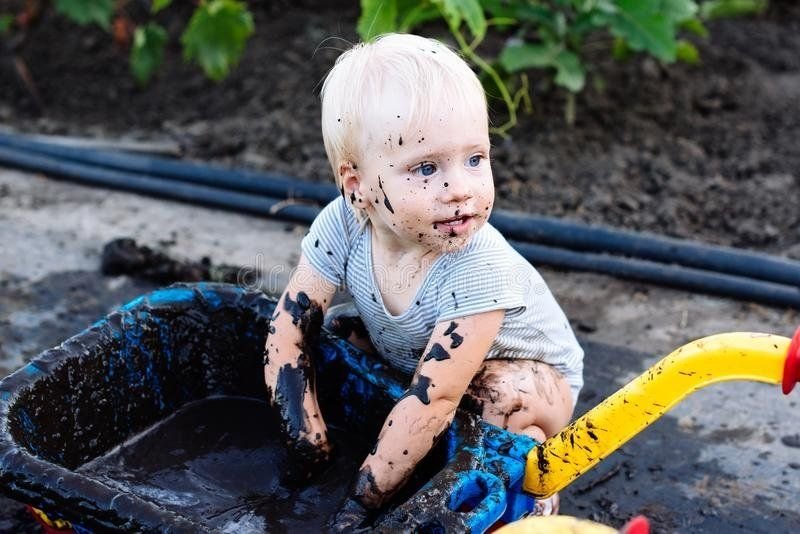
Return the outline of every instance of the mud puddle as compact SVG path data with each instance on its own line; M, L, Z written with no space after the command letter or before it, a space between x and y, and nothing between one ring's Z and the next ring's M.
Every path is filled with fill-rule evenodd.
M328 427L336 448L336 459L329 468L303 487L293 487L280 479L288 463L286 448L266 404L258 400L238 397L214 397L190 404L101 457L82 466L77 470L122 491L126 491L158 504L216 532L270 532L321 531L326 520L338 507L360 462L366 454L365 441L341 429Z

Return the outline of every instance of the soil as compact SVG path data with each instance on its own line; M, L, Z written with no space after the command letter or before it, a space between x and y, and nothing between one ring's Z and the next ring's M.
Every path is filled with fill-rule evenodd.
M165 273L195 275L195 266L250 265L244 272L261 271L260 284L271 293L282 290L289 274L285 266L295 264L304 227L118 192L80 186L30 174L0 170L0 188L9 192L0 200L0 375L15 369L36 354L63 341L126 302L166 282ZM748 529L752 531L790 532L800 519L792 512L800 481L794 474L800 463L800 451L797 447L796 395L781 397L773 385L743 383L699 391L561 493L563 512L620 526L634 514L645 513L653 523L655 532L689 531L708 532ZM575 414L583 413L674 348L693 339L718 332L750 330L790 335L800 318L796 312L623 281L597 274L561 272L543 268L542 274L570 318L586 354L585 386ZM125 275L102 274L105 246L126 235L136 235L138 247L125 247ZM0 527L10 531L35 531L21 504L0 497Z
M643 57L621 64L599 53L589 88L577 98L577 122L571 127L563 119L564 95L547 87L543 79L533 83L534 114L524 117L509 139L496 139L492 158L497 187L498 207L567 217L628 228L800 256L800 175L800 148L796 142L800 131L800 7L790 0L772 0L770 9L758 18L710 22L710 38L698 42L703 64L663 66ZM340 50L355 40L356 2L298 2L274 1L252 4L257 29L238 68L222 83L207 82L198 68L183 63L177 37L170 40L162 69L147 89L139 89L127 71L127 51L115 46L108 35L98 29L80 29L48 12L16 51L33 74L43 106L40 110L19 83L0 84L0 120L40 133L92 133L109 136L166 137L181 143L188 157L272 170L311 180L331 180L319 129L318 86ZM191 7L174 5L157 18L176 36ZM127 8L135 21L145 16L138 2ZM441 29L432 26L427 33L442 37ZM493 100L490 107L502 111L501 101ZM19 5L23 0L6 0L0 4ZM494 123L504 120L498 111Z
M643 57L620 64L601 56L593 74L604 83L592 85L577 98L577 122L571 127L563 119L564 96L538 81L533 86L534 115L524 116L510 139L494 139L493 158L498 207L562 217L752 249L800 259L800 57L800 5L788 0L772 0L769 10L760 17L709 23L710 38L698 42L703 64L663 66ZM318 85L342 48L353 41L357 2L276 1L251 4L257 28L238 69L222 83L208 82L197 68L183 64L177 38L170 41L162 70L147 89L139 89L127 72L127 51L115 47L104 31L76 27L47 13L17 51L34 76L43 108L15 80L7 58L0 58L0 122L22 131L178 142L188 158L273 171L322 182L331 180L319 129ZM0 371L11 371L35 354L61 341L155 284L135 277L100 274L103 246L114 238L131 236L141 245L174 253L194 267L215 264L253 265L269 273L268 287L278 291L288 278L284 266L293 264L302 227L56 182L39 176L0 171ZM795 397L777 398L773 387L747 384L699 392L569 488L562 496L562 512L619 526L634 514L643 513L653 520L656 531L791 531L795 496L800 489ZM800 319L797 312L623 281L600 275L540 269L584 344L613 345L617 350L590 350L579 413L594 405L667 352L692 339L723 331L765 331L789 336ZM34 531L20 504L0 497L0 530ZM176 35L186 19L190 5L175 5L158 16ZM0 12L19 7L23 0L0 0ZM133 18L144 16L139 3L130 2ZM443 35L433 26L429 35Z

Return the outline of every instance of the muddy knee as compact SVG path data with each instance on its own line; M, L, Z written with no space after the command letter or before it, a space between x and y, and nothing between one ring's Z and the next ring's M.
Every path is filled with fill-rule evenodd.
M570 388L563 375L547 364L530 360L486 360L466 391L462 406L471 411L479 414L488 422L514 432L529 434L539 439L542 433L549 437L561 430L570 420L573 408Z
M487 421L503 428L508 428L509 421L514 415L527 410L522 394L517 386L513 370L514 366L512 362L495 360L489 360L484 363L470 384L464 396L462 406L474 413L480 415Z

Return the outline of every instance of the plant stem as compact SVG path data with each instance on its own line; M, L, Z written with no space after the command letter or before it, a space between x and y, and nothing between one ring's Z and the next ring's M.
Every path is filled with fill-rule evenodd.
M575 94L568 90L567 95L567 99L565 105L565 120L569 126L573 126L575 122L576 117L575 100Z
M507 131L517 125L517 118L516 107L512 98L507 88L495 69L482 58L473 51L467 43L463 35L459 29L451 27L451 31L458 44L463 55L475 64L491 78L499 90L509 112L509 118L502 126L490 128L491 131L505 138L508 137Z

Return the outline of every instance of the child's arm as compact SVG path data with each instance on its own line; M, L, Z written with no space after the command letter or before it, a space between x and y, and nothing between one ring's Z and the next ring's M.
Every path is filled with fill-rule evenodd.
M314 376L313 359L318 350L318 341L324 315L337 288L312 269L305 256L301 255L298 267L287 286L276 307L270 322L269 332L266 340L264 373L269 399L280 415L283 430L289 439L289 446L297 456L298 465L303 466L307 476L313 473L315 467L328 458L330 451L325 425L317 402Z
M463 394L476 373L498 332L505 314L505 310L497 310L437 323L412 380L411 386L391 411L384 424L375 447L362 465L353 488L351 500L358 502L346 502L341 515L334 519L336 528L354 528L362 518L351 511L360 504L370 509L378 508L403 485L417 464L430 450L438 438L450 424Z

